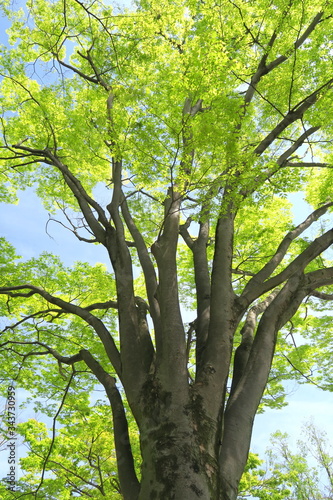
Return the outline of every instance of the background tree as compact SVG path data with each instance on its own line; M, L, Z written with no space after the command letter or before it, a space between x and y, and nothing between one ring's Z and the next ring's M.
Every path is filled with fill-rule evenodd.
M271 446L267 453L266 471L262 461L257 455L251 454L248 463L247 470L243 476L240 485L239 498L247 498L249 494L255 498L281 500L329 500L333 498L332 480L333 466L332 448L328 441L327 434L315 427L313 423L309 423L304 426L304 433L307 441L298 440L297 453L292 452L288 443L288 435L278 431L272 435Z
M333 241L333 229L326 230L323 216L331 210L331 120L328 111L332 103L332 5L322 1L159 1L139 1L134 12L121 12L99 2L36 0L14 13L4 1L1 8L13 23L8 35L12 48L2 47L1 59L2 125L1 160L3 181L0 192L5 201L15 201L15 189L33 186L52 219L67 227L82 243L104 246L107 266L78 262L68 270L57 257L46 253L23 263L9 243L2 239L1 315L9 318L1 337L1 362L5 375L42 397L60 402L55 416L82 399L99 384L104 387L111 409L120 491L125 499L175 498L183 500L197 498L234 500L247 459L253 422L265 390L275 398L281 398L281 382L292 366L297 376L309 367L312 379L326 388L331 387L332 371L324 371L329 349L320 358L313 356L313 344L329 337L323 309L318 340L314 335L314 319L304 321L304 307L311 312L332 299L333 269L328 251ZM287 193L304 189L313 210L300 225L293 226ZM129 410L140 432L141 471L137 474L128 429ZM304 347L298 349L297 330L302 331ZM316 234L304 233L312 226ZM32 494L38 497L40 486Z

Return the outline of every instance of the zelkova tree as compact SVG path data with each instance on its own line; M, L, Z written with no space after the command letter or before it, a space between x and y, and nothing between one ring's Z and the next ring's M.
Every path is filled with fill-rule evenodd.
M308 0L141 1L132 12L113 10L109 4L72 0L30 0L20 11L12 13L6 1L1 6L11 21L8 46L1 47L2 200L15 202L15 189L34 187L51 218L69 229L84 244L104 246L109 268L77 262L71 270L49 253L25 262L18 259L11 245L2 239L1 315L9 318L0 338L3 373L23 386L62 402L56 413L69 423L73 411L88 404L87 393L99 384L103 385L113 413L108 425L113 428L120 492L125 500L170 499L192 500L196 498L234 500L247 459L253 423L266 387L278 398L277 376L282 379L293 365L297 377L309 361L320 381L328 359L324 354L321 368L311 356L312 342L319 341L329 323L323 311L318 319L310 312L332 299L333 272L327 251L333 242L333 229L324 229L333 203L330 188L332 180L332 55L333 9L331 2ZM312 207L300 225L293 225L288 193L303 190ZM139 430L141 471L134 465L127 420L133 417ZM101 473L98 481L87 481L88 496L109 497ZM300 329L311 340L296 357L293 331ZM279 351L274 374L270 376L276 345ZM308 313L301 318L299 311L305 301ZM77 488L74 495L86 494Z

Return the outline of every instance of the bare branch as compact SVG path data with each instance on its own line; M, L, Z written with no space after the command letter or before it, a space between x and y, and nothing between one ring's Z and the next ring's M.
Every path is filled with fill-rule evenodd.
M74 176L66 165L62 163L60 159L49 149L40 150L20 145L22 146L15 146L16 149L29 152L36 156L41 158L42 161L57 168L62 174L66 183L73 193L82 211L86 221L98 241L105 245L105 228L109 227L110 225L103 209L96 201L89 196L78 179ZM96 218L92 210L92 208L98 213L98 221Z

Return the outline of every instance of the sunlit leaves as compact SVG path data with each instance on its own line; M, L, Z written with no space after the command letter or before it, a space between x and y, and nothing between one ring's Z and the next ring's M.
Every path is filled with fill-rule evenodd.
M291 217L290 209L291 205L289 201L284 199L270 196L272 197L266 200L265 204L260 207L261 204L254 201L242 207L238 213L238 222L235 233L235 244L234 269L240 272L255 272L261 268L264 262L268 260L276 252L276 241L280 240L281 236L285 235L290 227ZM249 238L249 232L251 232L251 238Z
M40 394L45 390L46 395L49 391L49 383L57 385L57 379L63 375L67 378L69 372L65 376L66 368L59 369L57 363L50 354L45 356L45 345L55 349L63 355L73 356L81 349L91 349L96 358L107 365L108 361L102 345L95 341L94 335L90 327L82 320L76 316L66 317L59 307L52 307L43 299L36 294L29 297L13 297L6 300L2 299L2 313L7 315L9 323L2 333L1 344L5 349L1 355L4 365L10 370L24 374L24 386L30 388L39 383L38 390ZM4 242L3 258L7 255L6 272L2 277L1 285L32 282L64 300L68 300L82 307L86 307L97 302L102 303L115 296L115 285L112 277L100 263L92 267L86 263L77 262L73 269L68 269L61 263L60 259L45 253L38 258L34 258L26 262L21 262L15 266L11 262L14 257L13 249ZM103 317L104 322L111 330L115 329L115 317L113 311L107 307L95 310L95 315ZM30 371L34 363L33 352L44 352L44 356L40 355L38 363L39 369L35 377ZM7 347L11 353L11 360L15 367L10 368L8 364L8 352ZM13 339L14 327L17 336ZM15 300L16 307L12 306ZM84 364L81 369L86 369ZM13 340L18 341L11 344Z
M41 494L57 496L63 498L70 498L71 493L80 491L93 498L102 499L107 495L111 498L121 498L116 473L116 464L112 428L110 424L111 417L109 407L98 401L88 410L87 401L80 406L79 401L73 402L68 401L68 413L65 406L56 434L52 437L44 424L35 420L30 420L19 426L19 431L24 437L29 449L29 454L21 460L21 466L24 471L21 483L27 482L32 487L37 487L40 483L40 474L44 466L47 472L44 480L40 487ZM46 465L45 461L52 442L52 451ZM136 426L132 423L134 434ZM134 439L133 446L137 446Z
M11 55L11 70L3 82L3 91L8 105L13 99L13 109L20 114L6 123L7 139L16 144L27 138L26 146L58 148L68 165L90 189L98 182L110 180L110 157L106 142L112 141L112 151L126 162L135 183L139 188L149 183L154 196L175 178L183 183L180 172L183 127L182 108L185 98L202 99L205 112L190 118L191 134L196 153L187 189L194 191L201 188L205 181L212 181L224 171L229 173L219 181L224 184L232 174L235 163L238 177L244 169L243 181L252 189L255 174L256 187L260 187L260 171L264 166L249 154L249 149L288 110L278 102L289 94L289 107L294 106L305 92L310 92L328 77L324 62L322 70L317 63L318 49L325 62L325 35L316 35L299 48L296 58L292 53L296 33L300 37L320 6L279 2L253 6L246 2L224 4L221 16L220 7L212 2L198 3L169 2L166 10L160 2L142 3L134 14L117 16L109 9L96 4L85 11L75 2L47 2L40 0L28 6L31 10L27 26L22 13L12 26L10 35L16 44ZM266 75L248 109L243 108L243 89L264 50L268 51L268 64L281 56L287 57L281 72ZM49 167L41 167L38 193L42 198L65 199L70 203L59 174ZM286 183L286 171L274 184L279 192L287 189L299 179L297 169ZM112 123L108 122L106 103L110 89L114 93ZM26 74L37 81L30 83L23 74L23 60L26 64ZM311 68L310 78L304 78L304 68ZM40 79L42 65L48 73ZM270 40L273 35L276 39L271 49ZM281 139L281 148L289 144ZM313 75L314 61L318 75ZM53 202L45 201L50 210Z

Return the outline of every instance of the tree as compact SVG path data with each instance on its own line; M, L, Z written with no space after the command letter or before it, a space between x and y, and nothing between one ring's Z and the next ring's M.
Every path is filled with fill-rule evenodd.
M239 498L246 498L250 493L254 498L267 499L272 498L278 500L328 500L333 498L332 481L332 473L333 459L326 433L316 428L313 423L307 423L304 428L307 441L298 441L298 453L292 452L288 443L288 435L279 431L273 434L271 440L271 446L267 453L267 459L266 471L263 466L263 461L259 459L257 455L251 454L248 463L247 470L242 479Z
M138 1L135 11L119 11L106 4L76 0L35 0L13 13L5 0L1 8L12 24L9 34L10 47L1 47L2 198L14 202L16 189L33 186L52 219L66 227L84 244L104 246L110 268L78 262L70 269L49 253L23 263L8 242L2 240L1 314L9 318L1 338L1 362L6 376L61 405L53 414L66 410L69 420L83 397L101 383L110 404L121 495L127 500L157 498L234 500L247 461L253 422L266 388L266 399L281 397L281 381L294 369L330 389L333 372L324 370L329 350L320 358L312 355L315 343L328 334L327 312L320 311L320 338L314 338L315 311L332 298L333 271L327 251L333 242L333 229L325 229L324 215L331 213L331 122L329 110L332 103L332 5L325 1L288 1ZM293 225L288 193L303 190L313 209L301 224ZM127 428L130 411L140 432L141 472L136 471ZM297 327L309 338L297 351ZM312 226L316 234L304 233Z

